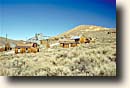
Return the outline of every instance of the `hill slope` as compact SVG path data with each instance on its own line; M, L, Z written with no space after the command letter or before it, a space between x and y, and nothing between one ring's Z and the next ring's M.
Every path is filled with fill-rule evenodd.
M8 42L11 43L15 44L24 42L21 40L19 40L7 39ZM0 37L0 46L6 45L5 44L6 42L6 38L2 37Z
M63 35L70 36L80 36L80 35L88 32L99 31L109 31L114 29L109 28L101 27L101 26L87 25L80 25L72 29L57 36L58 37L65 36ZM114 30L114 31L115 31L116 30Z

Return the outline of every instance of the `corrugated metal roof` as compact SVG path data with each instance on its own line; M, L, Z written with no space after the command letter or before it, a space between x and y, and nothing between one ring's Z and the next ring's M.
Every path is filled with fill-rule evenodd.
M71 39L80 39L80 37L78 36L72 36Z

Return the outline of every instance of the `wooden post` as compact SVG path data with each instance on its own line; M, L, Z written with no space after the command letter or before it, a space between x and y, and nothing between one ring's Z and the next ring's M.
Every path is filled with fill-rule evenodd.
M69 48L69 44L67 42L65 45L64 43L64 48Z

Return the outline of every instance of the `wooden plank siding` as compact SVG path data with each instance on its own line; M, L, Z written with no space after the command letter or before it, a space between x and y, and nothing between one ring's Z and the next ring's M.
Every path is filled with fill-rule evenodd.
M16 54L21 53L21 54L24 53L35 53L39 52L39 49L37 43L32 43L34 44L20 44L15 47L15 52Z

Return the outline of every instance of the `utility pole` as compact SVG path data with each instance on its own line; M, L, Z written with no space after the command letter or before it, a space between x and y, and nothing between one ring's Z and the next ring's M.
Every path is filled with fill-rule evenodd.
M7 41L7 32L6 34L6 43Z

